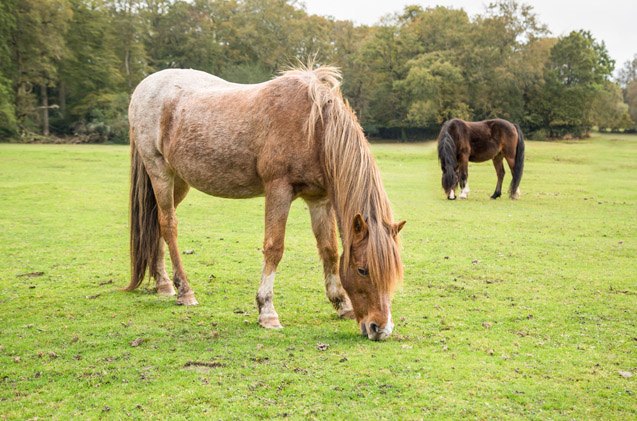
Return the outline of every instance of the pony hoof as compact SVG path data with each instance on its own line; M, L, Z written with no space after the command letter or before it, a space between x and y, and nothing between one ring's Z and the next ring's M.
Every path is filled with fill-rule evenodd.
M163 284L158 284L157 287L157 294L161 296L173 296L177 293L176 292L172 284L170 283L167 283Z
M258 322L261 327L268 329L282 329L283 327L280 323L278 317L279 316L275 316L269 315L270 316L266 316L262 317L260 315L259 318Z
M451 200L455 200L456 199L455 195L454 197L449 197L446 199Z
M195 297L194 293L192 291L185 294L177 299L177 303L178 305L191 306L197 305L199 304Z

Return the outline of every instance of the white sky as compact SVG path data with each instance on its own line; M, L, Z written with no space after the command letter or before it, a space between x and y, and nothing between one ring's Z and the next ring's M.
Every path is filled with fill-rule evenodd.
M616 69L622 67L625 62L631 60L637 52L637 0L581 0L523 0L519 2L531 5L541 23L546 24L554 36L567 35L570 31L582 29L590 31L597 41L604 41L611 56L616 62ZM307 13L328 16L343 20L351 20L358 24L373 24L378 22L383 15L401 11L405 5L417 4L425 8L439 5L464 10L471 16L483 13L491 0L384 0L301 0L306 6Z

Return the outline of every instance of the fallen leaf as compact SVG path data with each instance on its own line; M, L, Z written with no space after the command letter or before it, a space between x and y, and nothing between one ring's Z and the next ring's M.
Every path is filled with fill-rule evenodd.
M482 325L485 329L490 329L492 327L492 323L488 322L483 322Z
M130 345L130 346L135 347L137 347L145 341L143 338L137 338L131 342Z
M184 249L183 254L187 255L191 255L195 253L196 252L192 249L187 249L189 250L185 250Z
M477 259L473 260L472 259L472 264L478 264L479 262L479 260Z
M625 371L618 371L618 374L623 377L626 378L631 378L633 374L631 373L633 372Z
M319 351L324 351L328 349L329 348L329 344L322 343L318 343L316 347Z

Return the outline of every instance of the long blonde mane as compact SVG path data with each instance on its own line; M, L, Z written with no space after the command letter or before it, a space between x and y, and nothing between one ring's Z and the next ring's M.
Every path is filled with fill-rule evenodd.
M368 142L354 112L343 98L340 88L341 74L337 68L325 66L312 70L302 67L284 72L282 76L291 76L306 81L312 105L307 124L307 134L310 141L316 137L316 126L322 127L325 171L333 192L334 205L337 211L343 244L344 265L349 265L355 215L359 213L366 219L369 231L368 263L371 280L380 289L390 293L403 276L403 269L399 252L399 242L392 237L391 228L394 221L391 206L383 185L378 168L369 148Z

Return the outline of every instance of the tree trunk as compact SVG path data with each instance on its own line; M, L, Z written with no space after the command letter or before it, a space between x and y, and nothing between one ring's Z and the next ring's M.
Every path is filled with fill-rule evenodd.
M43 126L43 135L48 137L49 133L49 113L48 96L46 84L41 84L40 87L42 99L43 118L42 122Z
M61 113L63 117L66 117L65 112L66 114L66 93L65 82L60 80L58 89L59 89L58 99L60 110Z

